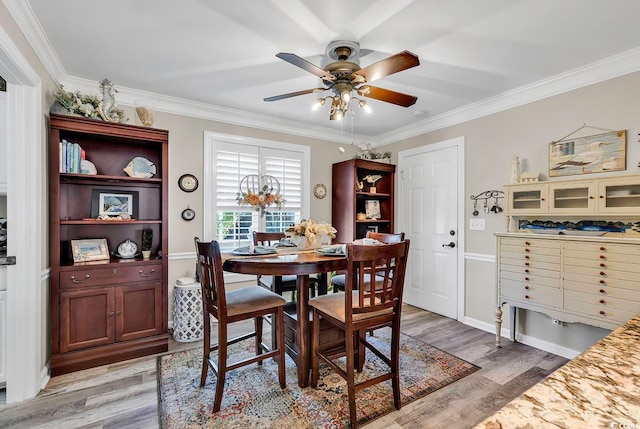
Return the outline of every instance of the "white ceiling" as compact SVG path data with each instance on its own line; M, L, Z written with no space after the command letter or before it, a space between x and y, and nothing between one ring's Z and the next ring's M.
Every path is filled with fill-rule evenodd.
M251 122L251 118L267 119L294 129L317 129L336 134L351 132L351 120L341 124L328 118L328 105L316 112L309 110L318 95L310 94L274 102L264 102L262 98L321 86L319 78L274 56L279 52L294 53L321 67L329 62L324 49L336 38L360 42L361 68L406 49L418 55L422 65L375 81L376 86L418 96L416 105L406 108L370 99L371 115L357 109L354 124L354 134L373 141L409 133L443 120L454 121L479 106L490 112L640 69L640 1L630 0L292 0L232 1L210 0L112 0L106 3L82 0L4 0L12 11L12 3L26 12L21 28L30 23L32 35L42 31L36 50L50 68L59 67L54 77L63 83L110 79L117 89L134 89L151 98L151 93L196 102L193 106L216 109Z

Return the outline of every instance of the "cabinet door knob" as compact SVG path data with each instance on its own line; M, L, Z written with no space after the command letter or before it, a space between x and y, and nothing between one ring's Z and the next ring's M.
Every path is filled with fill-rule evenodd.
M601 251L605 251L607 249L603 246L602 246L598 249Z
M600 199L604 199L604 196L602 195L599 196Z
M532 244L528 241L526 241L525 244L526 245L528 246Z
M587 197L590 199L594 199L594 197L592 196Z
M603 289L599 289L599 292L604 294L605 292L605 290Z
M112 311L110 312L109 313L109 317L113 317L114 316L114 312Z
M606 283L605 280L600 280L599 283L601 284L605 284Z
M606 312L602 310L598 312L600 313L598 314L602 315L606 315Z
M85 275L84 279L80 280L76 280L75 276L73 274L70 278L74 284L80 284L86 282L90 277L90 275L86 274L88 275Z
M602 276L606 275L606 273L602 271L598 274L600 274Z
M526 300L527 299L530 299L530 296L529 295L525 295Z
M529 284L528 286L527 284L524 288L527 290L531 289L530 288Z
M530 266L530 263L529 262L525 262L525 266Z
M524 273L530 273L530 270L528 269L523 270L526 272Z
M525 249L524 248L525 252L530 252L530 249L526 248Z
M154 272L155 274L155 269L151 269L151 271L147 274L144 273L143 270L140 270L139 273L142 277L150 277Z
M121 312L119 309L117 312L116 310L116 314L118 317L121 313Z
M112 269L112 272L114 275L117 274L117 269L113 268L115 269Z
M530 259L530 256L529 255L525 255L525 259Z
M600 255L599 258L602 259L606 259L606 256L604 255Z
M603 268L606 267L606 264L602 263L599 264L601 268L602 266Z
M603 299L601 299L600 298L599 303L604 304L607 302Z
M529 277L525 277L525 281L530 281L530 278Z

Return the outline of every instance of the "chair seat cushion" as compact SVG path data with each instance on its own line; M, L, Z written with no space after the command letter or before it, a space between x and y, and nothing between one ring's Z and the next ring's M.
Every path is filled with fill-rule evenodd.
M337 275L332 278L331 281L332 286L336 287L340 290L344 290L346 286L346 278L344 274L340 274L342 275ZM370 283L370 275L365 273L364 279L367 286L364 290L369 290L368 284ZM376 283L384 281L384 277L376 276Z
M309 300L309 305L315 308L321 312L339 320L343 323L346 323L345 310L345 293L336 293L334 294L322 295ZM394 311L391 307L386 309L370 313L354 314L353 318L354 321L359 321L379 316L379 315L390 314ZM355 290L352 294L352 302L357 304L359 297L359 292ZM376 304L381 301L376 297Z
M226 293L227 309L228 316L233 316L239 314L268 309L284 305L286 301L283 297L259 286L250 286L235 290Z
M291 288L295 289L296 279L296 275L286 275L282 277L282 283L286 286L293 287ZM274 276L266 275L262 275L264 276L260 276L260 283L264 285L264 286L271 289L274 281Z

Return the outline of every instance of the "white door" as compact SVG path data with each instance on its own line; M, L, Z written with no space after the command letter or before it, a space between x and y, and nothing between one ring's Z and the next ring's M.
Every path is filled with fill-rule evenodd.
M404 301L410 304L452 318L458 318L458 272L459 244L464 242L459 236L458 201L460 180L458 176L461 146L450 141L399 153L399 159L401 178L401 202L398 215L407 238L411 240L410 251L404 293Z

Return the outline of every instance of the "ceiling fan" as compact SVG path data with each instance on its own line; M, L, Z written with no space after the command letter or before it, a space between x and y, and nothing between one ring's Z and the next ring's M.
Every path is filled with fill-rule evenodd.
M275 101L302 95L321 92L331 90L334 95L318 99L317 107L324 105L326 99L331 101L330 120L340 120L349 109L352 100L357 100L360 107L365 107L366 101L352 96L353 90L358 95L394 104L399 106L408 107L416 103L417 97L382 88L371 86L371 81L420 65L418 56L406 50L381 60L362 69L354 62L347 60L356 58L359 52L359 46L356 42L346 41L332 41L327 48L327 54L335 61L321 68L292 53L278 53L276 56L321 78L326 88L313 88L264 98L264 101Z

